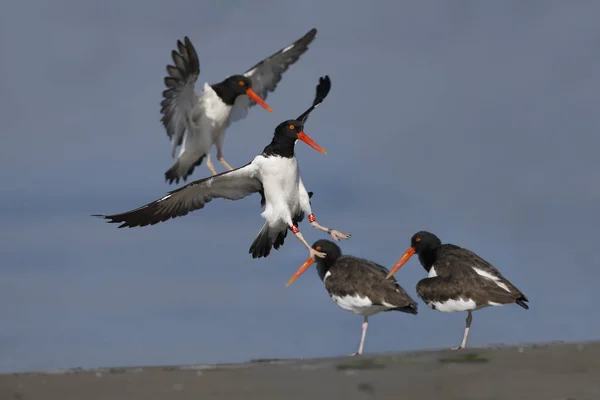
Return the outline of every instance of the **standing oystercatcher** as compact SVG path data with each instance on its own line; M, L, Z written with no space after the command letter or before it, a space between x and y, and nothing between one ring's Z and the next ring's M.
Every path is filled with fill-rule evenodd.
M238 200L254 193L259 193L263 199L265 209L261 214L266 221L250 248L253 258L268 256L272 247L278 248L283 245L288 227L308 249L311 257L317 256L324 257L324 253L317 252L309 246L298 229L298 223L302 221L306 212L311 225L315 228L329 233L334 240L347 239L351 236L320 225L311 210L310 197L303 184L294 151L296 140L301 140L313 148L325 154L325 150L304 133L303 127L311 111L319 105L329 93L331 86L329 77L320 78L313 105L295 120L288 120L278 125L270 144L248 164L237 169L192 182L169 193L160 199L134 210L114 215L94 215L110 220L109 223L122 223L118 228L152 225L177 217L186 215L190 212L202 208L214 198L223 198L231 200Z
M417 304L397 282L395 278L386 279L387 269L382 266L367 260L342 254L341 249L334 243L328 240L318 240L311 247L317 251L324 252L326 256L317 260L317 272L332 300L343 309L364 317L361 340L357 352L350 355L362 355L366 333L368 326L368 316L384 311L399 311L417 315ZM311 256L296 272L285 285L288 286L309 268L315 260Z
M471 251L451 244L442 244L439 238L430 232L420 231L411 237L411 247L406 251L387 276L390 277L408 261L413 254L417 254L421 264L430 276L418 282L417 287L417 293L430 308L443 312L467 311L466 325L461 345L452 350L465 349L472 320L472 312L488 306L497 306L515 303L527 310L529 309L527 297L501 274L495 267Z
M312 29L300 39L261 61L241 75L230 76L221 82L212 85L205 83L203 92L199 94L195 92L195 84L200 72L198 56L189 38L185 37L183 42L177 41L178 52L173 49L172 54L174 65L167 65L168 76L163 79L168 90L163 91L163 100L161 104L162 122L171 141L171 156L175 157L176 147L181 146L177 161L165 174L166 181L179 183L180 179L186 180L206 156L206 165L213 175L217 175L210 158L211 147L216 144L218 161L229 170L234 170L225 160L222 153L224 134L230 123L245 118L250 107L257 103L271 113L272 109L264 102L269 92L273 92L282 78L283 73L305 53L316 34L316 29Z

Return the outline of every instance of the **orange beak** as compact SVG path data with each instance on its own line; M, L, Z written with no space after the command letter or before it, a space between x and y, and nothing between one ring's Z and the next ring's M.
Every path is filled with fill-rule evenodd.
M286 284L286 288L287 287L292 283L308 269L315 261L312 257L309 257L305 262L294 274L288 281Z
M304 142L311 147L316 150L324 154L327 154L327 152L313 140L307 135L303 132L301 132L297 134L298 139Z
M254 101L269 112L273 112L272 108L262 99L258 96L254 90L250 88L246 89L246 94Z
M415 249L411 246L402 256L400 259L394 266L390 271L386 277L386 279L390 277L402 267L415 253Z

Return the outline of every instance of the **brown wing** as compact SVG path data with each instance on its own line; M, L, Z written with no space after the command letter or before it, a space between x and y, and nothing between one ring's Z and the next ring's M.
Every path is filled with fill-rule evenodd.
M371 261L351 256L341 256L335 263L331 270L332 277L325 280L325 286L328 291L342 295L350 295L357 294L363 297L368 296L375 304L384 305L390 305L401 311L417 314L417 304L399 284L395 278L385 279L389 271L384 267Z
M308 49L308 45L313 41L317 33L317 29L312 29L302 37L290 45L282 49L261 61L245 72L244 75L252 81L252 88L262 99L266 99L269 92L273 92L282 78L283 74L288 68L299 60L300 56L304 54ZM239 96L236 100L233 108L231 117L232 121L237 121L245 117L250 107L257 104L246 96Z
M250 163L242 167L207 178L195 181L176 190L170 192L162 198L134 210L119 214L109 215L94 215L109 220L110 223L122 223L118 228L152 225L177 217L186 215L190 212L202 208L214 198L223 198L231 200L237 200L262 190L262 183L257 177L257 169L254 164Z

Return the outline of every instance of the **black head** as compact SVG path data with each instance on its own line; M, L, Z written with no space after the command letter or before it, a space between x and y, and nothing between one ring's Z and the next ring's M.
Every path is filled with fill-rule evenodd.
M392 276L397 271L415 254L419 255L420 259L424 254L429 258L433 254L429 252L441 246L441 240L435 235L426 231L420 231L413 235L411 239L411 244L410 246L390 271L387 277Z
M225 80L221 83L237 96L246 94L247 89L252 89L252 81L248 78L242 75L234 75L225 79Z
M212 86L212 87L225 104L232 106L239 95L247 95L252 100L271 113L273 111L269 105L261 98L258 95L253 89L252 80L242 75L232 75L221 82Z
M304 133L303 129L306 121L310 113L317 107L318 107L327 96L331 87L331 82L328 76L320 78L319 83L316 88L316 93L312 105L302 114L296 120L288 120L281 123L276 127L272 142L263 150L263 155L269 156L273 155L277 156L290 158L294 156L294 147L297 139L304 142L314 149L324 154L327 154L325 150Z
M315 261L317 261L317 271L322 281L326 273L332 264L342 255L341 250L335 243L327 240L317 240L312 246L312 248L318 251L326 253L326 257L324 258L317 257L316 259L309 257L287 282L286 286L288 286L307 270Z
M411 239L411 247L414 248L414 252L418 255L425 251L429 251L441 246L441 242L439 238L435 234L425 231L421 231L414 234Z
M342 254L340 247L335 243L329 240L322 239L315 242L311 247L317 251L322 252L326 254L326 258L317 258L316 262L322 262L326 264L331 264L337 260Z
M273 155L290 158L294 156L294 149L296 141L300 140L307 144L314 149L324 154L328 153L302 130L304 127L302 122L298 120L288 120L281 123L276 127L272 141L263 151L263 155L269 156Z
M303 130L304 126L303 123L297 120L288 120L279 124L275 129L274 136L283 139L293 140L294 142L299 139L298 136Z

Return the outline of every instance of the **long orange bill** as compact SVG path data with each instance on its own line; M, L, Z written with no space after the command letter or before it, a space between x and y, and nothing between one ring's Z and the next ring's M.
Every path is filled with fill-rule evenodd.
M308 269L315 261L312 257L309 257L305 262L294 274L288 281L286 284L286 288L287 287L292 283Z
M400 259L394 266L390 271L386 277L386 279L390 277L402 267L415 253L415 249L411 246L402 256Z
M301 132L297 134L298 139L304 142L314 149L324 154L327 154L327 152L313 140L307 135L303 132Z
M269 112L273 112L272 108L262 99L261 99L253 89L249 88L246 90L246 94L254 101Z

